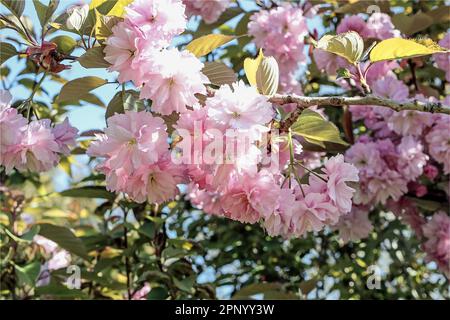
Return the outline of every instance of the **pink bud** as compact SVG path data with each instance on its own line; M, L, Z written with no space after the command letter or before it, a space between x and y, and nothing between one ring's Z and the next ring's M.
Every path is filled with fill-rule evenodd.
M429 178L430 180L434 180L438 174L438 168L433 165L432 165L429 164L424 167L424 172L425 176Z

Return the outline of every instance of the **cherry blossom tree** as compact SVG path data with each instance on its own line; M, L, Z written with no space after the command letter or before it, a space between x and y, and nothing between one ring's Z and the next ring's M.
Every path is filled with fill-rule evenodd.
M49 298L112 299L247 298L260 293L266 298L449 298L450 250L449 185L450 157L449 40L447 6L441 1L392 1L98 0L71 6L58 1L2 1L0 15L1 29L0 154L2 293L9 299ZM104 126L81 132L71 121L70 110L83 105L103 107ZM66 271L69 266L80 271L76 289ZM375 276L383 284L375 289L368 284L374 270L385 268ZM55 189L55 180L63 180L68 188ZM19 86L27 93L26 99L14 94ZM97 88L105 89L100 99Z

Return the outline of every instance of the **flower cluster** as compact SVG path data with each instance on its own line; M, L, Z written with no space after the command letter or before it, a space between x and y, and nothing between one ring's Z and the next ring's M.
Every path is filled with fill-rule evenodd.
M174 37L182 33L186 26L185 5L179 0L137 0L127 7L124 20L113 27L113 34L106 40L105 55L105 60L111 64L109 70L119 72L119 82L131 81L137 86L142 86L141 98L153 99L155 111L167 116L174 111L183 113L186 105L191 106L197 102L196 94L205 94L206 90L203 84L208 83L208 79L200 72L204 65L193 55L187 51L179 51L175 49L167 49Z
M222 13L227 9L231 2L231 0L211 0L207 1L201 0L182 0L186 7L186 13L189 17L192 16L199 15L204 20L206 24L211 24L217 21Z
M69 147L75 145L75 140L78 130L70 125L66 118L63 122L52 126L50 119L33 120L29 124L27 119L14 108L10 106L11 95L3 91L1 92L0 113L0 165L5 166L7 174L15 168L20 171L24 171L29 170L35 172L41 172L49 170L59 162L60 154L69 155Z
M298 64L306 61L306 57L304 53L304 39L308 32L305 15L303 11L299 6L288 3L285 3L275 8L268 10L262 10L252 15L248 27L248 32L252 36L257 47L264 49L266 54L275 57L279 64L280 68L280 80L281 90L287 92L300 93L300 85L295 76Z
M424 224L422 228L423 234L425 241L423 245L424 250L427 254L429 261L435 261L446 276L450 278L450 217L445 212L441 211L434 214L429 221Z

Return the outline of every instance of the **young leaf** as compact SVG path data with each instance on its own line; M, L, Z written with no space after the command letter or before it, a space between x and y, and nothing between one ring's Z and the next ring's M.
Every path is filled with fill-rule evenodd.
M71 30L74 29L78 31L81 29L89 14L89 7L86 3L86 5L79 6L75 6L67 10L67 13L68 17L66 23L67 28Z
M44 237L55 242L62 248L82 258L88 259L87 251L81 239L77 238L70 229L64 227L46 223L41 223L43 224L39 224L40 228L39 234Z
M215 49L235 39L235 36L226 35L220 34L209 34L193 40L185 48L192 53L197 57L203 56L209 53Z
M291 127L292 133L303 137L307 141L311 143L321 145L319 146L325 147L324 142L328 142L340 144L347 145L347 143L341 139L339 131L337 127L331 122L325 119L319 114L315 112L308 109L305 109L294 124Z
M65 84L62 88L57 100L57 102L70 101L77 101L83 97L84 95L97 88L107 83L107 81L98 77L92 76L87 76L89 77L78 78L70 81Z
M331 35L326 35L321 38L316 44L317 48L333 53L347 59L350 63L355 64L360 60L364 50L364 41L358 33L353 31L348 32L344 33L333 36Z
M244 61L244 70L249 83L251 85L256 87L257 85L256 78L256 74L259 66L264 56L262 49L260 49L258 55L255 59L250 58L246 58Z
M89 49L81 56L76 60L85 68L106 68L110 66L110 64L104 59L103 46L97 46L99 47L94 47Z
M279 79L279 70L277 62L274 57L264 57L259 65L256 73L256 77L257 87L260 93L269 96L275 95L278 89Z
M202 73L206 75L212 84L219 86L226 84L231 84L237 81L237 77L233 69L232 69L227 66L222 62L218 62L205 62L203 70L202 68Z
M12 45L8 43L4 42L0 42L0 65L2 64L10 58L18 54L18 53L15 47Z
M370 53L370 61L375 62L389 60L393 60L406 58L410 58L427 55L438 53L450 52L446 49L441 47L433 41L428 39L420 41L404 39L400 38L390 38L382 41L375 46Z

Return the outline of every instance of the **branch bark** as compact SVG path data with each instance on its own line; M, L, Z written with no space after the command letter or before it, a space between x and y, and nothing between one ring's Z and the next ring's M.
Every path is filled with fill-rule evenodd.
M450 108L444 107L441 102L432 103L432 102L425 103L417 100L406 102L398 102L393 100L375 96L373 95L350 97L333 96L323 97L310 97L294 95L283 95L277 94L270 98L269 101L280 105L285 104L293 103L297 104L298 109L302 110L311 106L330 106L339 107L347 105L372 105L386 107L398 112L399 111L408 110L425 112L446 114L450 115Z

